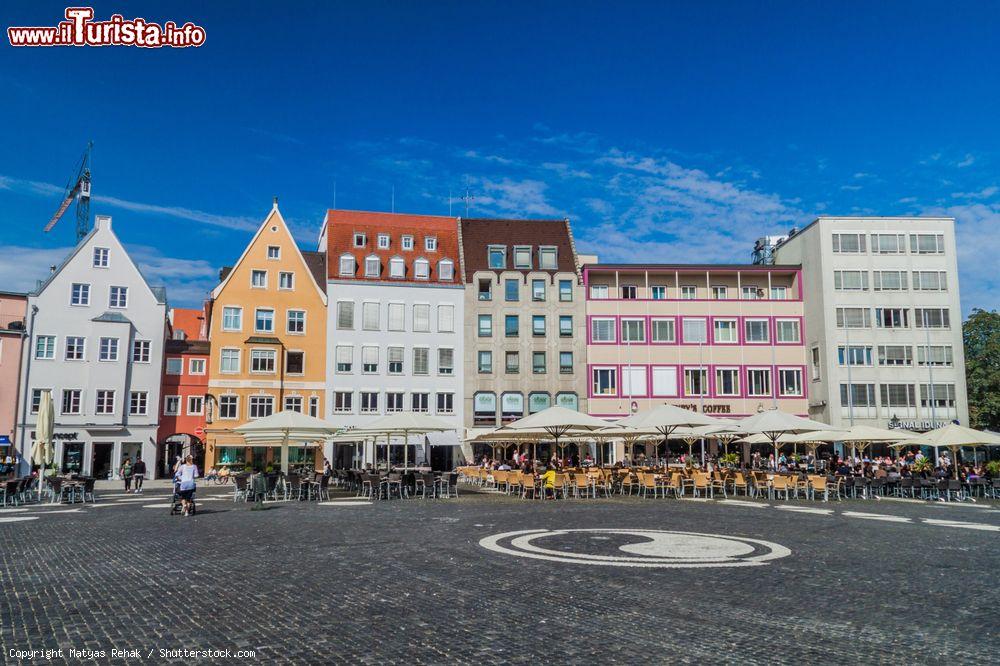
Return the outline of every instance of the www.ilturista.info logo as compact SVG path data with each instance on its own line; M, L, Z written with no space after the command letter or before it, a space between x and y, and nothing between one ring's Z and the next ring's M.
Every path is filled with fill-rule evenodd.
M8 27L7 31L10 44L15 47L88 46L133 46L145 48L172 47L176 48L199 47L205 43L206 33L205 28L188 22L179 27L173 20L160 25L138 17L127 21L121 14L113 14L108 21L93 21L94 11L92 7L68 7L65 11L66 20L53 27L38 26Z

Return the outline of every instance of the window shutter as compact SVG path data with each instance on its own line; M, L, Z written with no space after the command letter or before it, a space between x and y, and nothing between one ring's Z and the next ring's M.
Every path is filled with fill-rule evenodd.
M354 304L352 301L338 302L338 328L343 329L352 329L354 321Z

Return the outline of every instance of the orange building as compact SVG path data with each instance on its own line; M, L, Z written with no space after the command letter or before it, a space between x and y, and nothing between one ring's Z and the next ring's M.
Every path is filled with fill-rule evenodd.
M236 263L222 270L219 284L213 291L209 306L208 336L211 344L207 401L205 468L221 465L262 467L276 460L273 448L245 447L241 436L231 430L240 424L284 410L297 410L320 418L324 413L327 320L325 286L325 255L320 252L301 252L281 215L276 202ZM294 449L289 459L293 464L301 460L302 450ZM315 459L321 462L322 450L314 451Z

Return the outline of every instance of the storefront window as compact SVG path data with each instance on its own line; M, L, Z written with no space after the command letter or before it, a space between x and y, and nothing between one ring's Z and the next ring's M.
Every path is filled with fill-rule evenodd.
M218 447L217 465L240 465L245 464L246 457L244 447Z
M82 442L66 442L63 446L63 450L62 473L67 474L74 473L78 474L82 473L83 450L84 446Z

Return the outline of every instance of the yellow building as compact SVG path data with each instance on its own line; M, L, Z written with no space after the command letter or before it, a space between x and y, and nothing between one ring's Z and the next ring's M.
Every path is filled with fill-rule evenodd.
M274 448L245 447L242 438L231 430L238 425L283 410L297 410L321 418L324 412L326 325L325 254L300 251L279 211L276 199L274 206L234 266L222 269L219 285L213 290L210 305L209 337L211 352L206 440L206 468L221 465L263 467L280 456ZM310 461L322 462L321 449L306 453ZM291 451L291 463L304 462L302 450Z

